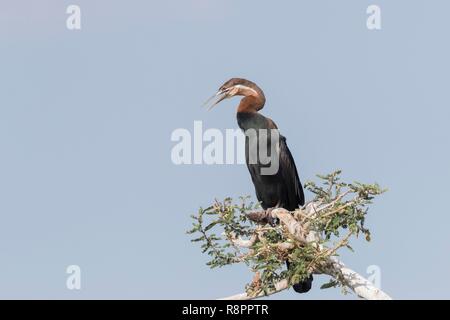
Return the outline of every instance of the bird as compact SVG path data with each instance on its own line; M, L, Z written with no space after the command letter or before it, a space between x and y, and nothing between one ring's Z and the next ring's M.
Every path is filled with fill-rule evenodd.
M237 109L237 122L240 128L244 133L250 130L254 130L259 133L267 130L267 135L256 134L257 146L266 146L271 159L276 155L278 162L278 167L275 173L265 175L262 170L267 169L270 163L264 163L256 154L256 161L251 161L255 153L260 154L252 145L248 135L246 135L245 149L247 167L254 185L257 198L264 210L272 210L276 208L283 208L289 211L293 211L306 203L303 189L293 157L287 145L285 137L279 133L279 129L273 120L263 115L259 112L265 106L266 100L264 93L260 87L250 80L239 78L232 78L224 83L219 89L205 104L209 104L213 100L209 108L210 110L224 100L237 96L242 96ZM293 285L295 291L301 293L308 292L311 288L313 279L311 274L307 279ZM278 136L277 147L273 148L272 141L269 137ZM264 137L267 139L267 143L259 141ZM286 260L288 269L291 264Z

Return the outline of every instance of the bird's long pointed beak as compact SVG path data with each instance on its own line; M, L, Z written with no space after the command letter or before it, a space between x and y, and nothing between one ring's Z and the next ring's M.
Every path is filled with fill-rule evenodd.
M210 110L226 98L227 98L227 91L225 90L219 90L219 91L208 99L203 105L205 108L206 106L208 111ZM218 99L216 100L208 107L208 106L213 100L214 99Z

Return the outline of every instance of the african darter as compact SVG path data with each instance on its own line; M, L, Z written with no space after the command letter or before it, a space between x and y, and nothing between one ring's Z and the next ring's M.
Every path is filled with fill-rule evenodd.
M254 83L248 80L240 78L234 78L222 84L215 96L217 100L212 104L211 108L223 100L235 96L243 96L237 109L237 121L240 128L245 132L251 128L258 132L262 130L271 131L275 129L278 137L278 146L275 150L278 161L278 169L276 173L270 174L263 174L262 169L267 168L268 164L263 162L257 157L255 161L249 161L250 155L252 151L250 145L248 136L246 139L246 161L255 189L257 198L260 202L263 209L268 210L275 208L283 208L289 211L293 211L304 204L305 200L302 185L300 181L294 160L286 143L285 137L278 133L278 129L274 121L258 113L264 106L266 100L263 91ZM309 278L293 286L294 290L301 293L309 291L312 284L312 275ZM263 136L269 141L270 133ZM261 139L262 135L257 135L255 139ZM270 142L266 145L270 146ZM287 264L289 268L289 260Z

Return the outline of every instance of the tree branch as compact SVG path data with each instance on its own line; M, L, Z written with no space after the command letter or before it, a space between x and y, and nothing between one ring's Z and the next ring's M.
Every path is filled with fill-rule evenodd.
M327 274L334 278L338 278L342 279L348 288L357 294L361 298L369 300L392 300L392 298L380 289L375 287L372 283L356 272L346 267L343 263L336 259L333 259L330 263L330 267L323 272L323 274ZM275 290L267 293L262 292L256 296L250 296L246 293L242 293L219 299L220 300L250 300L274 294L282 291L290 287L289 282L285 279L275 284Z
M334 258L330 258L326 267L321 270L315 270L314 273L319 274L326 274L335 279L340 279L343 284L362 298L369 300L391 300L392 298L378 288L375 287L372 283L356 272L347 267L340 261ZM279 219L281 223L285 225L287 229L295 238L304 243L311 242L317 242L317 234L313 231L305 235L305 231L301 224L297 221L290 212L282 208L277 208L264 214L260 212L248 215L250 219L258 220L267 219L269 214L273 218ZM290 287L289 283L285 278L275 284L275 289L269 292L261 292L255 296L250 296L246 293L238 294L223 298L220 300L248 300L270 295L280 292ZM310 210L314 210L314 206L309 206ZM319 244L319 249L323 249ZM235 244L239 244L236 240ZM248 243L242 243L247 245Z
M336 259L332 259L331 267L325 273L329 275L334 278L341 278L349 289L356 293L361 298L369 300L392 300L392 298L387 294L380 289L374 286L372 283L356 272L347 267L340 261Z
M217 300L250 300L270 295L277 293L291 287L286 279L283 279L275 284L275 290L266 293L262 292L261 292L256 296L250 296L246 293L242 293L227 297L219 299Z

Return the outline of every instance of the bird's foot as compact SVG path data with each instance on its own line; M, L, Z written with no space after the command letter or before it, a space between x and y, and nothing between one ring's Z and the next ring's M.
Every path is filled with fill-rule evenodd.
M256 211L248 213L247 216L252 221L264 224L269 224L274 227L277 223L277 219L273 218L271 213L274 208L269 208L265 210Z
M272 211L277 208L275 207L270 208L266 209L267 215L267 223L273 227L274 226L278 223L278 219L277 219L272 216Z

